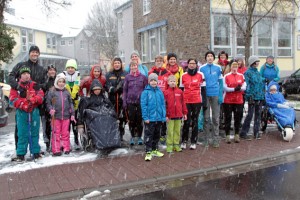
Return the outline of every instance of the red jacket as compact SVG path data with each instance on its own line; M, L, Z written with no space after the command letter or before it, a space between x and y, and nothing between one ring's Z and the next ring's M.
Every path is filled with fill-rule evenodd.
M182 90L176 87L174 88L170 88L170 87L164 91L164 95L166 103L166 114L167 118L172 119L177 118L181 118L185 115L187 115L187 110L186 105L184 101L183 94Z
M83 89L86 88L86 96L89 96L90 94L90 87L92 82L95 78L93 74L94 72L94 68L97 66L93 65L90 72L90 76L84 78L83 81L81 81L80 85L79 94L81 97L84 96ZM98 79L102 85L104 89L105 86L106 80L106 79L104 75L103 76L101 71L99 78L98 76Z
M184 88L184 97L185 103L189 104L198 103L202 103L201 90L201 84L202 84L204 80L204 76L202 72L198 72L194 75L193 76L189 74L187 72L183 74L181 80L181 86L185 87Z
M154 73L158 75L158 87L162 90L160 91L164 92L168 86L168 80L167 80L168 78L172 73L166 69L161 67L162 68L159 68L155 66L153 66L148 73L149 76L152 73Z
M246 88L246 83L243 74L238 73L234 74L233 73L229 73L224 76L224 90L225 92L224 103L229 104L243 104L243 92ZM241 90L239 91L234 91L234 88L238 86L239 85L241 86Z

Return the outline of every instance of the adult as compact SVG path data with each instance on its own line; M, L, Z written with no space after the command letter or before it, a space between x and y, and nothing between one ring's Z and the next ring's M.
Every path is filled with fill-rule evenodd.
M93 65L90 72L90 76L85 77L80 83L79 94L81 97L86 96L90 96L90 89L92 82L94 79L98 79L104 88L106 83L106 79L105 77L102 73L101 67L97 65ZM87 90L86 91L86 95L84 95L83 89Z
M144 64L143 66L140 58L140 53L139 55L138 51L135 50L131 53L130 60L136 62L138 66L138 71L143 75L147 77L148 77L148 69ZM125 71L128 72L130 72L130 65L129 65L125 67Z
M183 74L183 70L182 67L177 64L177 55L174 53L168 53L167 58L168 63L166 67L166 69L170 71L176 78L177 87L180 83L180 79Z
M231 72L225 75L223 81L223 85L225 93L223 106L225 115L225 126L226 142L230 144L231 143L230 134L230 129L232 116L232 112L234 115L234 140L237 144L240 141L239 136L239 130L241 121L239 117L243 115L243 91L245 91L246 87L246 83L243 75L237 72L238 67L238 63L234 61L231 65Z
M223 102L223 81L222 70L220 66L213 63L215 59L215 55L213 51L209 51L205 53L205 58L207 62L205 65L201 66L199 70L203 73L205 77L206 93L206 103L207 109L204 110L204 120L205 118L204 127L205 145L207 148L209 144L210 128L210 113L212 113L212 133L213 147L218 148L219 146L219 138L218 140L219 132L219 122L220 106Z
M280 78L279 76L280 70L279 72L279 67L275 64L273 55L272 57L271 55L267 56L266 61L261 67L260 69L260 73L263 78L263 79L267 84L271 81L273 80L277 82L278 82Z
M184 89L183 95L184 97L184 101L186 105L188 111L187 118L184 122L182 136L182 142L181 147L182 149L186 149L187 142L189 138L189 131L190 125L192 122L192 127L191 142L190 149L196 149L197 138L198 134L198 119L201 108L202 99L201 96L201 86L204 80L204 75L202 72L198 72L197 64L197 60L192 58L191 58L187 61L188 65L187 72L184 73L181 78L181 85Z
M123 91L123 87L125 78L128 73L124 71L121 58L117 57L115 57L112 61L110 70L109 71L106 75L106 85L108 92L109 99L114 106L114 107L116 111L119 122L119 128L121 140L122 141L125 133L126 115L123 109L122 110L123 98L122 99Z
M244 74L247 70L248 69L245 65L244 56L240 54L238 54L235 58L234 60L238 63L238 67L237 72L241 74Z
M18 82L20 77L20 68L24 67L28 67L29 68L31 72L30 77L31 75L31 80L35 82L36 84L35 89L39 89L41 88L43 89L45 87L47 71L38 63L38 59L40 55L40 51L38 46L34 45L30 47L29 52L29 58L28 60L24 62L20 62L15 66L14 67L10 73L8 78L8 82L11 87L16 90L20 93L24 92L22 88L18 86ZM15 127L15 143L17 149L18 136L17 133L17 124Z
M221 66L222 70L222 74L224 75L224 73L226 70L228 74L229 73L228 69L227 69L229 65L228 57L228 53L224 52L226 51L223 51L219 52L218 56L218 60L217 64Z
M253 129L254 137L257 139L261 139L260 133L259 132L262 106L265 98L265 88L264 81L262 77L257 69L258 66L260 61L258 57L254 55L250 56L248 60L249 66L248 70L246 71L244 75L246 81L247 87L246 86L245 97L247 102L248 100L248 113L244 121L241 132L240 133L240 138L248 140L251 140L251 137L247 134L249 131L251 122L254 114L254 125Z

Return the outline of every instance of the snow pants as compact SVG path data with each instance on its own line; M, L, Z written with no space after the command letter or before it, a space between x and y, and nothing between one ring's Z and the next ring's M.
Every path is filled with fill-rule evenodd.
M17 133L18 137L17 146L17 155L26 155L28 146L29 143L30 154L35 154L40 153L39 138L40 118L39 110L40 109L36 108L30 113L28 113L19 109L16 110L17 128L18 132Z
M170 119L168 123L167 124L167 138L166 142L167 146L174 146L178 145L179 147L180 139L180 135L181 123L181 119Z
M54 127L52 138L52 153L59 153L60 151L60 147L62 146L65 152L66 151L70 151L70 134L69 130L70 120L68 119L64 120L56 119L55 118L53 127Z

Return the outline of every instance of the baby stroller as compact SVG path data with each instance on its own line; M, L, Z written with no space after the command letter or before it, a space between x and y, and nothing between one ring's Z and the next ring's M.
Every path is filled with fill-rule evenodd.
M268 121L273 122L271 121L275 121L278 127L278 129L281 133L284 140L287 141L291 141L294 135L296 116L295 112L291 105L285 100L283 95L279 92L279 86L277 82L273 81L268 84L266 93L265 98L266 96L266 104L263 108L261 118L261 131L265 131L267 127Z

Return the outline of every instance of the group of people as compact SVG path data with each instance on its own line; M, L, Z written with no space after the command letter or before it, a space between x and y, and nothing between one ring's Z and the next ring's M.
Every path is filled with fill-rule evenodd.
M131 136L129 145L145 145L146 156L145 160L150 161L153 156L162 157L163 153L159 151L158 143L166 144L168 154L174 151L179 152L186 148L195 149L198 139L198 120L203 110L204 123L203 127L204 135L204 145L218 148L220 140L219 135L220 116L223 116L227 143L231 143L230 126L233 112L234 116L234 141L239 143L241 139L252 140L249 135L250 123L254 113L254 138L258 139L262 138L259 131L261 109L265 99L266 83L279 81L279 68L274 63L274 57L268 56L264 64L258 72L259 60L258 56L252 56L248 59L249 67L245 66L243 56L237 56L229 62L227 53L223 51L218 54L218 64L215 64L215 55L213 51L206 52L205 57L206 63L200 66L196 58L188 59L185 71L177 62L177 55L173 53L167 53L167 63L161 55L155 56L155 64L150 70L141 63L139 53L135 50L131 55L130 65L124 67L121 59L117 56L112 60L110 69L104 77L100 66L93 66L88 77L81 80L75 59L68 60L65 66L66 70L58 74L55 66L51 65L46 70L38 64L39 48L33 45L29 51L29 61L16 64L9 76L9 82L12 88L10 99L16 109L16 128L15 132L17 155L13 160L23 161L29 144L31 155L35 158L40 158L39 134L40 116L42 121L44 141L46 145L47 151L52 151L52 156L58 156L70 153L70 130L73 129L75 149L80 149L78 138L78 134L84 134L84 109L105 105L113 107L119 128L120 139L122 140L125 133L125 124L128 123ZM245 101L248 101L248 113L242 126L243 110ZM183 126L181 132L181 124L183 120ZM97 126L101 127L101 122Z

